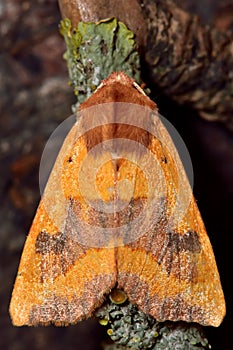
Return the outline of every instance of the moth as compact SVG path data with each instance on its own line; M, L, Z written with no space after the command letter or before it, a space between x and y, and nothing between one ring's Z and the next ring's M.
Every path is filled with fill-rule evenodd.
M28 325L69 325L90 317L114 288L124 291L131 303L137 305L140 310L154 317L158 321L177 321L196 322L203 325L219 326L225 314L225 303L219 275L211 245L180 159L171 138L159 118L157 106L132 79L122 72L115 72L102 82L95 92L81 105L77 120L65 140L50 176L25 244L12 295L10 306L10 312L13 324L17 326Z

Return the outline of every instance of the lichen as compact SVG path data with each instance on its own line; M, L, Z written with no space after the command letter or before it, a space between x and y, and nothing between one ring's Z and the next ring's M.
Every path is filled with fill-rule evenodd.
M106 344L103 350L127 350L131 349L138 350L207 350L212 348L208 343L201 326L195 323L175 322L165 321L167 322L158 322L152 317L139 310L136 305L132 305L128 300L123 304L118 305L113 303L109 300L98 310L96 311L95 316L100 319L100 324L104 325L107 329L107 333L114 343L110 345Z
M70 80L70 84L73 86L74 92L77 97L77 103L74 110L76 110L79 104L89 97L100 83L104 79L113 71L123 71L140 83L140 61L137 46L134 40L134 34L121 22L114 18L95 23L91 22L79 22L78 27L73 29L70 19L63 19L60 24L60 32L64 37L67 49L63 57L66 59Z
M159 332L158 322L154 318L150 316L145 314L141 311L134 305L127 303L123 305L118 305L111 302L104 307L103 307L97 311L96 315L100 320L101 324L105 323L107 326L107 333L110 337L116 344L125 346L134 349L142 350L145 349L151 349L156 342Z

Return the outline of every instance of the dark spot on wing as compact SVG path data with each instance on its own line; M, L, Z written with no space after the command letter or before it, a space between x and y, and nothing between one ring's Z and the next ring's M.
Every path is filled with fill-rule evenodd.
M176 232L171 233L170 240L170 246L172 246L175 253L177 253L180 251L187 251L193 253L199 253L201 249L201 247L197 233L194 231L189 231L184 234L174 233Z
M65 246L66 239L64 234L60 232L59 232L55 234L49 234L45 231L41 231L38 236L36 242L35 246L36 250L36 253L39 253L43 255L47 254L51 252L52 252L57 255L62 253Z

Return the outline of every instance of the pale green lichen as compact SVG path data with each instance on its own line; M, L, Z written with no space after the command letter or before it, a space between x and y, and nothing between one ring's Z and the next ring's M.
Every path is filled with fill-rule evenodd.
M211 349L211 347L208 343L208 341L205 337L201 329L198 325L191 324L179 323L178 324L169 322L170 323L165 323L163 327L161 327L160 332L160 336L157 341L155 347L150 350L198 350Z
M107 333L115 344L105 345L104 350L126 350L130 349L141 350L207 350L211 348L206 339L200 326L196 324L190 324L183 322L158 322L152 317L138 310L137 306L130 303L128 301L120 305L115 304L110 301L106 301L105 305L103 306L96 312L95 316L99 318L101 324L107 326Z
M69 19L64 19L60 25L60 31L66 41L67 50L64 56L67 62L71 84L77 97L77 106L90 96L103 79L105 79L112 71L123 71L138 82L140 82L140 61L137 46L134 40L134 34L121 22L114 18L95 23L91 22L79 22L78 27L73 29Z
M110 302L110 303L98 310L96 314L97 317L100 318L102 325L104 320L108 328L107 333L116 344L125 346L134 349L142 350L145 349L149 349L156 343L156 339L159 334L159 324L154 318L150 316L145 314L141 311L134 305L127 303L124 305L118 305Z

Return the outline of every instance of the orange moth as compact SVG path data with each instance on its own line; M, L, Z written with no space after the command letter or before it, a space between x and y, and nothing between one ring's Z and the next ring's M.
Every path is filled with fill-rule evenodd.
M159 118L156 104L150 100L136 83L121 71L111 74L97 89L89 99L81 105L77 121L66 138L53 168L35 217L24 248L10 304L10 313L15 326L43 324L68 325L90 317L114 288L123 290L131 303L135 304L145 313L151 315L158 321L164 320L194 322L204 325L219 326L225 314L225 301L213 252L187 178L177 152L168 133Z

